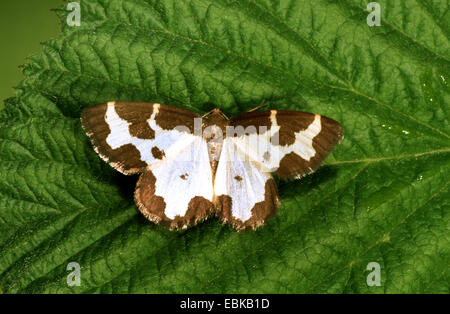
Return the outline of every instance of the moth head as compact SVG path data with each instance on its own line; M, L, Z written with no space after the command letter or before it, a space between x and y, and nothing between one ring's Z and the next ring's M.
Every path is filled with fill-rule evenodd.
M229 119L220 108L214 108L201 117L209 120L229 120Z

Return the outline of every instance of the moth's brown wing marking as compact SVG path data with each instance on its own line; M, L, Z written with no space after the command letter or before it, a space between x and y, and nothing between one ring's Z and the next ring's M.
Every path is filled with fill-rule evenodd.
M233 138L225 138L214 182L214 192L215 194L214 203L216 210L216 214L223 222L230 223L236 230L243 230L247 228L255 229L264 224L265 221L274 215L280 204L275 184L269 173L267 173L260 169L257 164L248 159L235 143Z
M337 122L329 118L315 114L303 112L284 110L278 111L273 110L269 111L260 111L245 113L231 118L230 125L236 126L240 125L244 127L255 126L258 134L251 134L235 139L242 149L246 148L249 158L259 163L269 172L272 172L283 178L298 178L315 170L326 157L343 136L342 126Z
M132 174L142 172L146 166L165 157L167 150L176 142L183 139L173 128L181 125L187 127L192 134L194 126L194 118L199 118L197 114L186 109L153 103L127 102L108 102L85 108L81 116L82 125L93 144L95 150L101 157L119 171L125 174Z
M166 225L172 229L186 228L203 220L212 212L213 188L211 167L209 161L206 143L204 139L198 136L190 135L192 139L186 139L191 143L170 158L160 163L156 163L148 168L141 176L138 182L135 194L136 203L143 214L151 220L157 223L161 223Z

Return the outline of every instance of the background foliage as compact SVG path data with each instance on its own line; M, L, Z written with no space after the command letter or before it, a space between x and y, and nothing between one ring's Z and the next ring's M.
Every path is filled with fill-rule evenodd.
M449 120L450 19L447 1L381 1L382 18L380 27L367 27L366 1L202 0L189 1L112 0L82 0L81 27L69 27L64 23L67 12L63 9L57 11L63 25L60 39L45 42L42 53L27 61L16 97L7 100L0 122L0 293L26 292L198 292L317 293L450 292L450 240L449 183L450 129ZM98 158L81 128L79 118L83 107L111 100L156 101L204 112L217 105L230 116L265 102L278 109L293 109L320 113L338 120L344 126L345 139L316 173L299 181L279 182L282 205L276 217L259 230L239 233L213 219L183 232L172 232L146 221L133 204L133 190L137 177L126 177L116 172ZM381 265L382 284L379 288L366 286L367 264L373 260ZM68 287L66 265L74 260L82 266L80 287Z
M41 0L37 1L21 0L3 1L0 7L0 43L2 47L0 51L0 111L3 107L3 100L14 95L14 91L12 86L16 86L23 77L18 65L23 64L25 59L32 52L40 50L39 43L53 37L56 37L58 33L58 21L54 17L54 13L49 9L62 4L62 0Z

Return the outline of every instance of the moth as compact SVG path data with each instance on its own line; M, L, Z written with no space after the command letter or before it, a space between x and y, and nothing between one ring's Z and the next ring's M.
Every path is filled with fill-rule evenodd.
M280 205L277 189L272 175L284 178L299 178L314 171L343 136L343 129L338 122L318 114L285 110L254 110L229 118L219 109L214 109L202 116L190 110L156 103L110 101L85 108L82 113L82 125L99 156L117 170L126 175L140 174L134 194L136 204L143 215L153 222L162 224L172 229L183 229L196 224L214 213L223 223L229 223L238 231L250 228L255 229L275 214Z

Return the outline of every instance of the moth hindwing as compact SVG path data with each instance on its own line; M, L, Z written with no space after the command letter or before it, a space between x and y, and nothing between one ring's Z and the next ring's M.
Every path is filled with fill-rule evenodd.
M120 102L111 101L86 108L81 115L82 125L100 157L123 174L140 174L135 191L135 201L140 211L151 221L163 224L172 229L186 228L203 220L214 212L223 222L228 222L238 231L263 225L267 219L275 215L280 203L272 174L284 178L298 178L314 171L342 137L343 131L339 123L321 115L295 111L251 111L228 119L220 109L214 109L202 117L190 110L156 103Z

